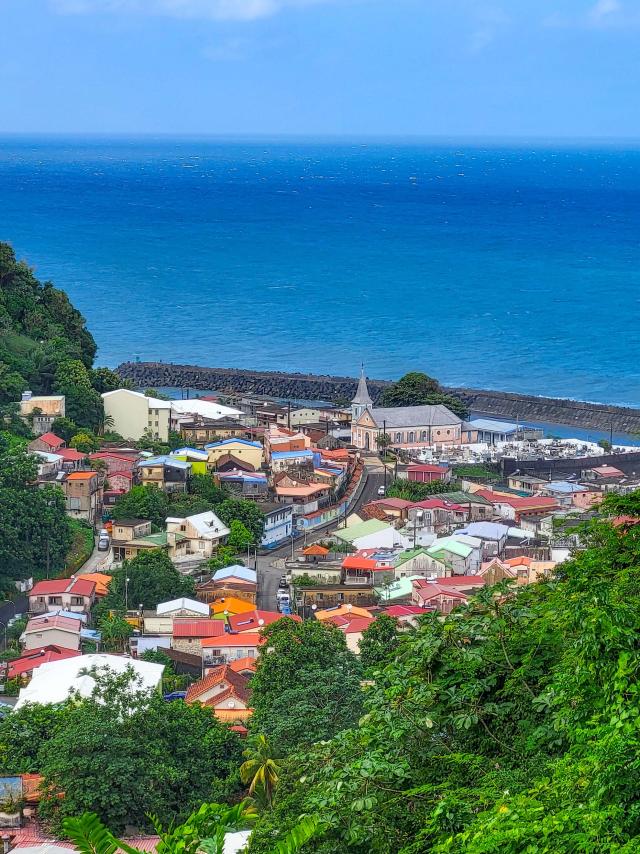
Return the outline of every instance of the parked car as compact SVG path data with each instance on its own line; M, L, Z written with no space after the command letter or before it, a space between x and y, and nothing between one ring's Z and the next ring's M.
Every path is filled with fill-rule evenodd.
M386 486L382 485L378 488L377 492L378 496L385 496L385 491L386 493L385 487Z
M292 613L291 609L289 605L282 605L281 609L280 607L280 612L284 615L291 615Z
M101 536L98 541L98 551L108 551L110 547L110 542L109 537L103 537Z
M286 575L284 575L280 577L280 578L278 586L280 589L285 589L289 587L288 581Z

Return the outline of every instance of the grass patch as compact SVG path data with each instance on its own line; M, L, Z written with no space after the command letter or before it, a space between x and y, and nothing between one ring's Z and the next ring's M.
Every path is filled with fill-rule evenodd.
M93 529L87 524L77 520L70 519L69 524L73 537L71 545L66 557L64 575L66 578L74 574L89 558L93 552L94 544L94 536Z

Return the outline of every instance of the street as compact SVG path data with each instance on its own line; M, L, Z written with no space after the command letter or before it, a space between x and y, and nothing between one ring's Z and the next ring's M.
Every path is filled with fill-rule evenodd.
M287 545L274 550L267 555L258 555L257 560L258 586L258 604L260 608L267 610L276 610L276 593L280 577L285 572L284 561L291 558L291 543ZM384 484L384 467L378 455L364 455L366 475L366 480L360 494L350 509L350 513L358 513L362 506L377 498L379 487ZM328 536L337 528L344 525L344 520L340 519L321 530L316 531L306 537L306 546ZM303 540L296 540L294 548L298 549L303 547ZM387 485L392 480L388 469L387 476Z
M76 574L79 575L97 572L103 572L107 573L111 566L112 558L112 552L110 548L108 551L98 551L97 546L97 536L94 540L94 549L90 557L77 572Z

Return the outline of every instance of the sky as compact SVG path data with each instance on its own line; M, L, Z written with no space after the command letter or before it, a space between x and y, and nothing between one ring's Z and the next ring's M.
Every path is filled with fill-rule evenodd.
M640 0L248 0L0 0L0 133L37 133L269 135L621 138L640 138L640 51Z

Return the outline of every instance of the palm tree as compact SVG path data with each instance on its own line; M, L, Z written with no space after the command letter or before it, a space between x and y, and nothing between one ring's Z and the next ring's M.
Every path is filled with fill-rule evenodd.
M272 747L265 735L259 734L250 741L250 747L243 752L247 760L240 766L240 776L244 783L250 783L248 792L262 807L270 807L282 768L282 759Z
M103 416L98 427L98 431L97 432L99 436L104 436L105 432L107 432L111 430L115 424L113 416L109 415L103 415Z

